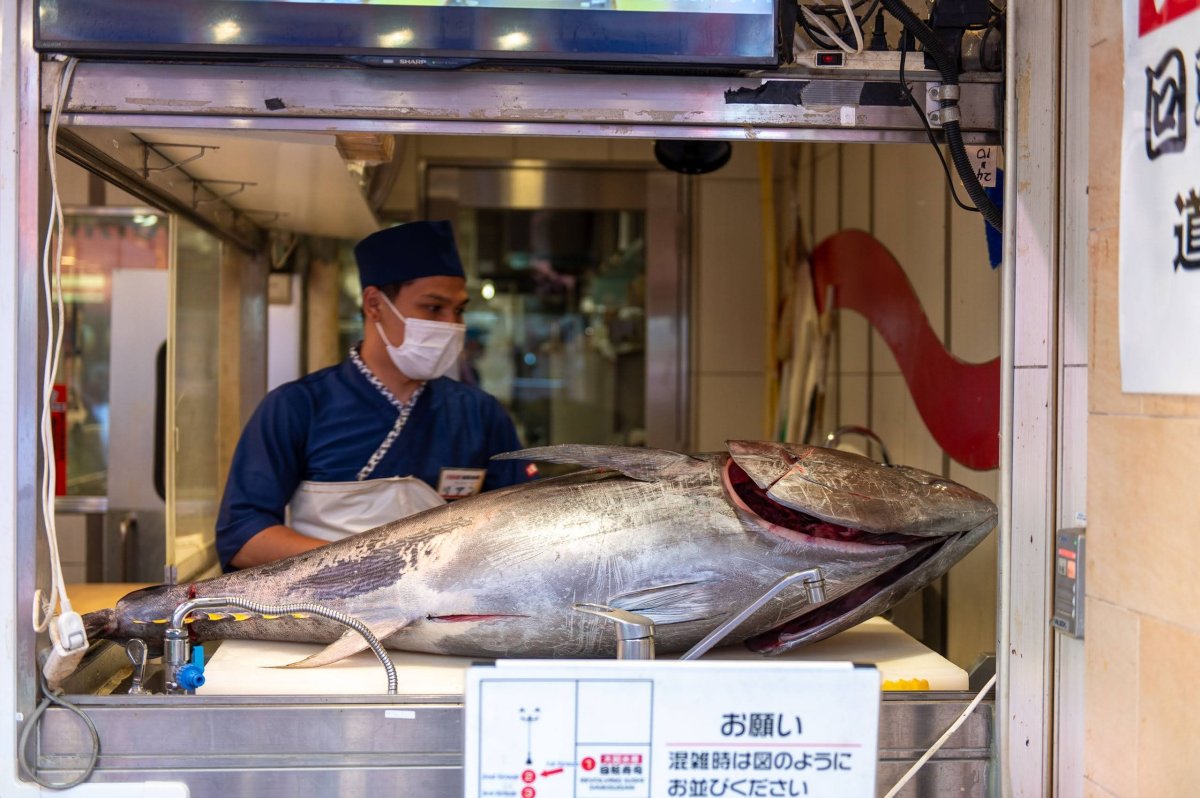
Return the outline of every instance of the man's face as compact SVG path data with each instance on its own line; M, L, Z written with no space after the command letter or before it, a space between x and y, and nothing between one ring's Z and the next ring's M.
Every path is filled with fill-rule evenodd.
M405 318L454 323L461 323L468 299L464 278L445 276L431 276L414 280L402 287L391 303ZM404 324L386 305L384 295L377 288L371 287L364 292L364 312L370 329L376 320L382 325L389 341L395 346L402 345L404 338Z

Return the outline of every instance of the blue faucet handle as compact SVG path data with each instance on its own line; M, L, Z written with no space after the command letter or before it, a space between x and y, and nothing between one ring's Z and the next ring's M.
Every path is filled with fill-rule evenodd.
M185 690L194 691L205 684L204 667L204 651L202 646L194 646L192 656L192 662L181 667L176 677L178 685Z

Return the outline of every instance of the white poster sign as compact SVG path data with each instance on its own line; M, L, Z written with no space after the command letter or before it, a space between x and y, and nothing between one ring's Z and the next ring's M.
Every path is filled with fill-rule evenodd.
M1119 305L1122 387L1126 393L1200 393L1200 247L1200 0L1124 0L1125 46L1124 92L1125 104L1121 176Z
M662 798L672 796L814 798L875 798L881 677L876 669L847 663L621 662L500 661L494 666L474 667L468 672L465 699L464 789L466 798Z

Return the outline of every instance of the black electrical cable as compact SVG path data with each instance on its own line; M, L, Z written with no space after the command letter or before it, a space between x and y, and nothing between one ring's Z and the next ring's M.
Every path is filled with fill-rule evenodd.
M25 721L18 741L18 762L21 769L30 779L43 788L54 790L64 790L78 786L90 778L96 766L100 752L100 740L95 725L87 714L74 704L62 697L60 692L50 690L43 672L40 679L44 698ZM92 744L92 748L87 765L79 775L70 781L59 783L47 782L36 773L36 765L31 766L28 761L28 743L33 731L37 729L42 716L51 704L56 705L68 710L81 718L88 730Z
M805 8L813 13L835 21L837 17L846 17L845 6L805 6L801 0L796 0L799 6L798 21L805 32L815 43L826 49L838 49L837 45L822 31L813 27L804 14ZM861 17L854 15L860 29L865 31L870 19L877 9L881 0L859 0L851 4L851 8L856 9L868 2L872 4ZM851 42L841 39L846 46L850 47L855 46ZM848 18L846 24L839 26L842 31L848 26Z
M958 197L951 172L932 128L920 104L913 95L905 77L905 67L907 52L907 37L901 35L901 54L899 72L899 80L902 93L917 113L925 129L928 139L939 159L946 177L950 193L955 203L964 210L971 212L980 212L978 208L967 205Z
M971 200L990 225L1000 231L1003 227L1003 215L987 195L974 172L966 152L959 120L943 120L942 127L953 162ZM932 57L942 77L943 87L958 86L958 69L951 56L945 49L935 33L926 25L900 0L881 0L883 7L922 43L925 52ZM957 100L943 99L940 106L944 109L952 109L957 113Z
M824 49L836 49L838 46L828 39L824 33L813 27L806 17L802 6L798 15L798 21L802 28L812 41Z

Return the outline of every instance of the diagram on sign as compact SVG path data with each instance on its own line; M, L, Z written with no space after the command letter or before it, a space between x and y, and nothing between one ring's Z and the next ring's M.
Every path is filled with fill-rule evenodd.
M652 683L646 680L603 680L523 681L507 680L484 680L480 684L479 723L481 736L478 795L490 798L588 798L592 797L649 798L651 729Z
M540 708L534 708L531 712L527 713L525 709L521 707L520 714L521 720L527 724L527 747L526 764L529 765L533 763L532 754L532 724L538 720L540 716Z

